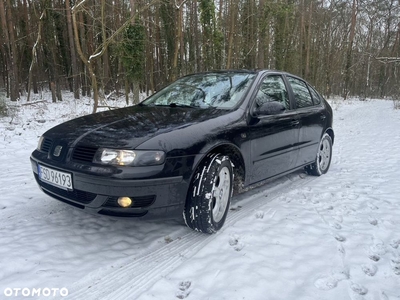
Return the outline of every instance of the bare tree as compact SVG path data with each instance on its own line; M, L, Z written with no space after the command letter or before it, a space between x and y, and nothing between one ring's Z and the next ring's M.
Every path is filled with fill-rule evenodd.
M233 56L235 32L235 26L237 18L237 4L235 0L231 0L230 3L229 24L229 29L228 34L227 57L226 68L228 69L232 68L233 62L232 64Z
M76 53L75 45L74 41L74 37L72 21L71 9L70 4L70 0L65 0L66 14L67 18L68 40L70 48L71 56L72 77L74 97L75 99L79 99L80 97L79 89L80 87L79 73L78 69Z
M19 79L17 65L17 50L16 46L14 25L12 11L12 6L10 0L0 0L0 14L1 24L2 30L4 34L7 59L9 63L9 70L8 68L9 77L10 97L11 101L15 101L19 99Z
M344 90L343 95L344 99L346 99L349 93L349 87L351 79L352 56L353 52L353 46L354 42L356 25L358 8L358 0L353 0L352 5L350 30L346 55L346 64L344 72Z
M183 35L182 31L183 21L183 5L188 1L186 0L174 0L174 7L176 11L175 15L177 19L176 31L176 35L174 51L172 67L172 80L176 79L178 75L178 58L180 49L183 47Z
M54 101L61 100L61 88L74 91L75 98L79 97L78 90L85 96L93 96L95 111L103 94L108 96L126 86L126 97L133 89L137 103L139 88L149 93L158 90L177 77L192 72L224 68L278 68L304 77L326 95L381 97L395 97L400 94L399 78L400 32L398 0L331 0L327 1L309 0L199 0L195 1L179 0L73 0L14 0L0 0L0 89L5 89L12 100L18 99L23 87L37 92L38 87L49 86L54 92ZM132 24L141 34L140 43L134 38L130 39L131 50L125 57L121 53L127 29ZM137 53L132 48L143 49L144 54L133 72L131 63Z
M40 40L41 42L42 35L43 19L45 15L45 10L44 10L41 15L39 21L39 25L37 38L35 43L32 48L32 59L29 70L29 74L28 89L27 101L30 101L31 89L32 82L33 78L33 72L38 60L37 56L38 56L37 50Z

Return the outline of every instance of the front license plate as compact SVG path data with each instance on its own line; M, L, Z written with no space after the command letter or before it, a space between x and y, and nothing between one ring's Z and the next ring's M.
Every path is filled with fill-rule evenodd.
M73 190L72 178L71 174L52 169L38 164L38 169L39 179L42 181L63 189L68 190Z

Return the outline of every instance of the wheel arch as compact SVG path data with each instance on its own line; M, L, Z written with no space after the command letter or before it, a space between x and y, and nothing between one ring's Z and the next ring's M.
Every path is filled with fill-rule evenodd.
M326 133L330 136L332 141L332 146L334 143L334 138L335 138L333 129L330 127L326 129L325 132Z
M243 185L244 185L246 173L246 167L244 158L240 150L236 145L227 142L211 146L207 150L203 152L205 154L197 161L193 170L197 170L197 169L204 159L210 154L218 153L229 156L230 159L233 165L234 185L234 193L238 193Z

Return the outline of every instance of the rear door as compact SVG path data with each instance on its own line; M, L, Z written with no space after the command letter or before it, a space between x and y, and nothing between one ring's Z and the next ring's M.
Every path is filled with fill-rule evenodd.
M286 172L294 168L296 164L297 155L296 146L299 137L300 123L296 112L292 108L286 84L283 78L280 74L271 74L263 78L258 87L251 110L254 111L264 103L276 101L281 103L285 106L285 111L274 115L266 115L253 118L251 123L248 128L248 133L251 144L251 160L250 183L254 183Z
M318 150L318 146L326 123L326 118L324 106L322 104L318 94L304 81L297 77L286 75L287 80L291 89L288 91L293 94L294 102L294 110L298 116L301 126L299 132L299 141L298 148L299 146L298 158L296 164L297 167L308 164L314 161Z

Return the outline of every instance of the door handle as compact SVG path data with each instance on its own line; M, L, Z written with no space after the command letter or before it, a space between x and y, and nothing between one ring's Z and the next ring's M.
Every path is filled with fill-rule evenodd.
M324 115L322 115L320 116L321 120L325 120L326 118L326 116Z
M300 124L299 120L292 120L291 124L292 126L296 126Z

